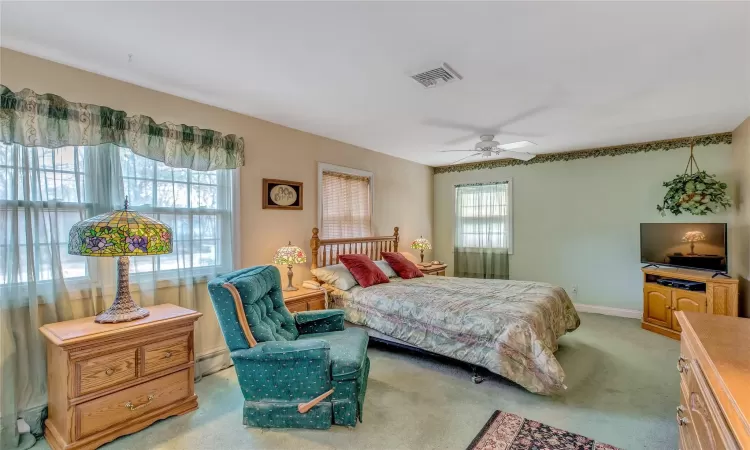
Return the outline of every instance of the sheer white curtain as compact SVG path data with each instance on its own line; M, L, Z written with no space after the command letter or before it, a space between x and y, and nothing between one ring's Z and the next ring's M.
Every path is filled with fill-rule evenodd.
M171 168L110 144L94 147L30 148L17 145L0 144L0 359L0 448L25 448L34 443L32 437L17 435L16 422L19 417L27 421L35 434L41 433L47 394L45 342L38 330L43 324L94 315L110 305L115 291L115 259L67 255L68 232L73 224L88 217L122 207L124 196L128 194L135 209L168 223L175 232L174 254L157 257L133 257L131 289L138 302L145 306L161 303L172 303L200 311L212 310L204 283L219 272L232 270L232 170L203 172ZM204 332L203 320L198 322L195 336L197 348L224 348L223 339L217 328L208 333ZM196 375L200 376L202 370L215 370L229 364L228 355L222 353L209 366L197 364Z
M505 279L509 277L508 255L512 244L511 227L510 182L493 183L461 185L455 186L455 206L454 275L461 277Z
M371 178L366 176L353 175L331 171L323 171L322 178L321 236L327 239L338 238L364 237L372 235L371 222Z

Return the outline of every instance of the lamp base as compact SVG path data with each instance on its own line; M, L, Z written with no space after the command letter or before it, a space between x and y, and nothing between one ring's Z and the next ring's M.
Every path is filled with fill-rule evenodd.
M283 291L296 291L299 289L298 288L292 285L293 273L292 269L292 265L288 265L288 274L287 272L288 280L288 284L284 289L283 287Z
M121 256L118 260L118 274L117 293L113 304L106 310L97 315L95 319L95 323L114 323L132 321L146 317L150 314L148 310L137 305L133 300L130 294L129 287L129 258L125 256Z

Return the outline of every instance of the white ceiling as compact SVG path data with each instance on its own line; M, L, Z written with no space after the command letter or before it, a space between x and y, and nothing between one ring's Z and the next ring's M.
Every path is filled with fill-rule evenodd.
M540 2L536 3L386 2L349 3L337 2L6 2L1 3L1 42L3 46L162 91L429 165L447 165L466 154L437 152L443 149L472 147L481 132L496 132L501 143L526 139L539 144L530 151L544 153L733 130L750 112L750 2ZM407 75L445 60L465 78L437 89L424 89Z

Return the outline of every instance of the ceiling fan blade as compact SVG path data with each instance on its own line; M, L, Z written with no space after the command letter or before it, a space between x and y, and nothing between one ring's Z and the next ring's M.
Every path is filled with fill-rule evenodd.
M500 129L501 130L506 127L527 118L537 114L541 112L550 108L550 105L540 105L524 111L498 124L492 128L496 130Z
M448 128L466 131L471 132L473 136L481 134L487 134L490 130L484 128L478 127L468 124L446 120L434 118L430 118L423 121L422 123L426 125L441 128Z
M451 165L459 163L459 162L469 158L475 156L481 155L481 152L477 152L477 153L470 155L467 156L451 163Z
M476 152L476 150L474 149L467 149L465 150L443 150L439 152Z
M545 137L545 135L537 133L512 132L503 130L497 132L497 136L511 136L529 138L534 138Z
M516 159L524 161L528 161L536 157L536 155L524 152L508 151L501 151L494 154L499 157Z
M518 141L499 145L497 148L503 151L517 151L522 148L535 145L535 144L529 141L524 140L522 141Z

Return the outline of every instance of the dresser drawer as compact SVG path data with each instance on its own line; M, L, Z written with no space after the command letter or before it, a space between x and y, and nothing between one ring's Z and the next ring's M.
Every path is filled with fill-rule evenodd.
M188 335L183 336L161 342L157 342L143 346L142 354L143 368L142 373L146 375L158 372L165 369L190 362Z
M75 368L76 378L75 393L73 395L78 396L97 391L129 381L134 380L137 376L136 364L137 358L137 350L135 348L127 350L121 351L97 357L76 362Z
M134 387L119 391L79 405L75 406L76 428L76 440L120 424L126 424L141 416L186 398L190 392L190 370L183 370Z
M298 301L292 301L285 303L285 304L287 308L291 313L303 311L307 311L308 310L307 301L305 300L300 300Z
M719 408L713 395L704 378L698 362L694 360L686 372L687 382L687 396L686 403L695 434L696 446L703 450L713 450L736 449L737 447L725 423L723 415Z
M680 450L699 450L698 442L694 427L688 408L689 401L688 400L688 389L685 383L680 383L681 393L680 400L680 404L677 409L677 414L676 419L679 427L680 445Z

